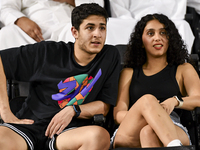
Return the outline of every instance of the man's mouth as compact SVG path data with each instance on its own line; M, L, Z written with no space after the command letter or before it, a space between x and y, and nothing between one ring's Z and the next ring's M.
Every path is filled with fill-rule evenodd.
M100 44L100 42L96 41L94 42L90 42L93 44Z

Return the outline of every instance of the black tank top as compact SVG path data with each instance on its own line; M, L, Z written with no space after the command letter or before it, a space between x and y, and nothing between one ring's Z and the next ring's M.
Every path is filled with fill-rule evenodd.
M138 68L135 68L134 71L132 78L131 84L129 89L130 97L130 103L129 107L130 107L142 96L146 94L151 94L155 96L161 102L167 99L176 95L181 95L179 87L175 77L176 75L177 66L169 66L169 65L159 72L155 74L150 76L146 76L143 72L143 71L142 67Z

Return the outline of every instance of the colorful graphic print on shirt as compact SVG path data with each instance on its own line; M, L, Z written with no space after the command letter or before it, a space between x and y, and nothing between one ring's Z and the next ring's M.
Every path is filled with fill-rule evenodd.
M64 80L64 82L62 81L61 80L58 84L59 93L55 94L52 95L52 99L58 101L60 108L64 108L66 106L74 105L78 105L82 104L85 99L91 91L94 85L101 75L102 73L101 69L99 69L99 70L95 76L94 78L90 76L89 78L88 75L89 74L82 74L70 77Z

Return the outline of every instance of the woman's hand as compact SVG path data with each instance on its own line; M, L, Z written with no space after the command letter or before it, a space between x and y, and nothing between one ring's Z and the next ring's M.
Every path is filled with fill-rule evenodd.
M171 98L169 98L164 101L161 103L159 104L163 107L164 111L165 109L167 113L170 114L171 114L171 113L174 109L175 106L177 106L177 102L178 103L176 99L173 97Z

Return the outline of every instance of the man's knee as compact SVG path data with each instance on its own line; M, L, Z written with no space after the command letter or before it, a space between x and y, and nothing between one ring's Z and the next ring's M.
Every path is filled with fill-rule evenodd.
M85 150L89 149L102 150L108 150L110 145L110 136L108 132L103 128L99 126L87 126L83 127L77 128L64 132L57 137L56 142L56 148L59 149L80 149L78 148ZM69 142L66 142L67 141Z
M102 147L102 149L105 149L106 146L108 150L109 146L110 146L110 136L108 132L103 128L98 126L91 126L91 128L89 132L88 133L88 137L89 135L88 139L92 140L91 141L87 141L91 144L93 144L94 147L99 147L101 149L100 147Z

